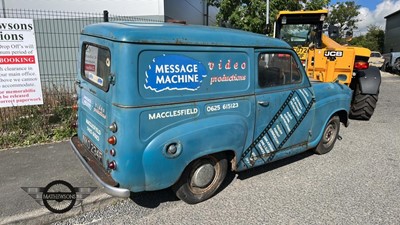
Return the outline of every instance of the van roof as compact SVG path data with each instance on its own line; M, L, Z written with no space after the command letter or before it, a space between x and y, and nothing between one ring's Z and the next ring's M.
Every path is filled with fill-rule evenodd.
M124 42L141 43L168 44L191 45L224 46L243 47L265 47L288 48L292 48L287 43L281 40L264 36L264 35L226 28L207 26L178 24L174 23L149 23L127 22L105 22L86 26L82 31L82 34L86 35L95 36L116 41Z

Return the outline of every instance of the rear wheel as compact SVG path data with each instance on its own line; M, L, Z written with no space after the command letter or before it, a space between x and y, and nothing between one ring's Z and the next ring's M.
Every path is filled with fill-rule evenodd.
M368 94L362 94L359 85L357 85L356 89L355 89L352 102L349 116L351 119L368 120L370 119L374 112L378 99L378 94L374 95Z
M319 143L315 149L314 150L315 153L320 154L320 155L325 154L332 150L337 138L338 138L338 134L340 129L340 120L338 116L332 116L326 125L324 131L323 135Z
M194 161L187 166L184 171L177 183L172 186L172 189L175 193L178 198L190 204L195 204L203 201L208 199L213 196L222 183L225 178L227 171L227 160L225 154L220 153L212 155L208 155Z

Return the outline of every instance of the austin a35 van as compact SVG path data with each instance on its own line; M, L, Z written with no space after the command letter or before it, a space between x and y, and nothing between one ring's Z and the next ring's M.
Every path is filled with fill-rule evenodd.
M275 161L310 149L319 154L327 153L332 149L338 136L340 124L348 125L348 115L352 92L349 88L338 81L330 83L312 83L307 76L298 57L291 47L283 41L256 34L231 29L177 24L149 24L125 22L112 22L90 25L84 28L80 37L80 49L79 70L76 83L77 91L77 135L71 138L71 145L77 156L96 182L110 195L128 198L132 192L152 191L171 187L177 197L188 203L198 203L211 197L223 182L227 171L241 171Z

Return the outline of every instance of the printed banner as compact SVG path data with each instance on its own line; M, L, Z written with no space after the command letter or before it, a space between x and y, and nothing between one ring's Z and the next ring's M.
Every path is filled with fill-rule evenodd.
M33 20L31 19L21 19L1 18L0 21L0 107L8 107L30 105L38 105L43 104L43 101L39 70Z

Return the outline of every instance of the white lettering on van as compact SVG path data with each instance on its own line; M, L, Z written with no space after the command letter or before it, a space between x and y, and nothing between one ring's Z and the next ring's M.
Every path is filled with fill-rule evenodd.
M98 141L100 140L101 130L97 127L90 121L87 118L85 121L87 125L87 131Z
M168 111L154 113L150 113L148 116L149 121L150 120L163 119L177 117L184 116L195 115L198 113L198 109L196 108L190 108L188 109L184 109Z
M196 64L188 64L186 65L177 64L173 65L156 65L155 72L156 74L160 73L164 74L167 73L198 73L198 65Z
M92 109L92 99L88 98L90 97L84 96L83 95L82 101L82 105L83 105L90 109L91 111Z
M199 75L197 74L188 74L186 75L177 75L167 76L169 75L163 76L165 75L160 76L156 76L156 84L169 84L174 83L172 84L183 83L188 83L199 82Z

